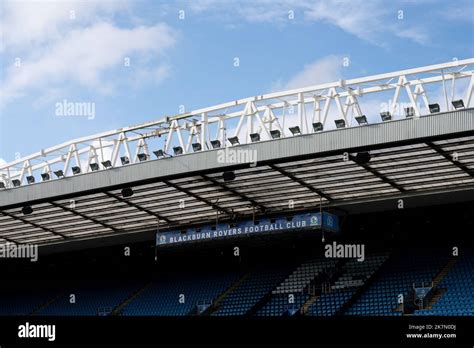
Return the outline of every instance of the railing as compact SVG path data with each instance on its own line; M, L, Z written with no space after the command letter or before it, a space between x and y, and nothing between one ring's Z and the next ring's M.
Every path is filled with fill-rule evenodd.
M266 140L275 140L289 136L313 133L335 128L343 128L375 122L374 114L380 113L381 121L385 122L400 118L413 117L471 106L474 81L474 70L469 70L474 64L474 58L366 77L340 81L241 99L173 116L167 116L159 120L109 131L69 141L40 151L0 166L0 190L73 175L77 175L150 160L152 156L160 158L210 150L238 144Z

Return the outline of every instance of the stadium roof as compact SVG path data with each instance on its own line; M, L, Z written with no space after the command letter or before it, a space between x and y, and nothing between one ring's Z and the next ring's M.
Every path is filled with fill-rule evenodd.
M45 150L1 167L4 189L0 188L0 242L31 243L56 246L73 241L95 240L99 237L136 235L194 224L212 223L219 213L219 219L230 220L255 214L286 214L322 206L349 212L373 211L379 209L396 209L400 198L404 199L406 207L436 202L474 200L474 109L470 108L474 74L464 68L474 63L474 59L381 75L338 83L343 92L331 84L282 93L277 97L296 96L297 105L304 105L309 98L306 92L326 90L317 97L327 100L323 109L314 111L324 128L330 102L336 103L346 122L343 128L321 131L309 129L304 106L297 113L300 133L288 134L287 129L275 125L284 117L267 110L267 119L260 119L258 129L253 129L253 122L248 123L245 137L240 133L244 119L259 119L257 100L276 98L272 95L236 103L246 106L238 117L229 113L216 122L221 125L225 117L240 119L235 135L248 142L234 146L211 148L206 112L223 106L202 110L203 120L184 124L175 129L178 139L174 145L181 148L183 154L152 160L148 153L149 139L167 133L163 147L165 155L172 142L173 129L179 120L186 121L188 116L166 121L147 135L150 124L125 128L111 133L80 139ZM393 118L380 123L351 126L348 107L356 107L355 119L362 116L357 97L375 90L393 90L396 101L404 87L414 107L408 117ZM424 85L444 81L449 76L454 81L468 76L467 93L461 107L450 107L446 92L445 113L429 103ZM53 178L52 171L62 170L63 177L59 179L25 183L39 170ZM255 164L221 157L226 155L257 155ZM143 132L136 139L135 157L130 155L131 132ZM422 79L412 75L425 72L438 73L441 68L441 75ZM273 139L263 136L272 130L280 130L280 137ZM99 161L107 164L104 169L89 169L90 165ZM224 180L223 172L234 171L235 180ZM191 154L189 150L196 139L203 145ZM348 104L341 108L339 97L345 92ZM190 131L187 146L180 131ZM131 163L116 164L121 154ZM424 100L425 108L416 105L417 95ZM231 139L221 132L220 145ZM108 144L106 138L113 134L119 137ZM80 172L72 174L74 161ZM372 81L378 81L379 86L366 85ZM346 85L354 85L358 90L347 89ZM399 82L379 81L393 78ZM59 157L47 157L58 151ZM252 140L252 134L262 135ZM100 143L97 148L89 142ZM131 187L132 192L121 192Z
M405 120L245 145L233 149L256 150L259 156L258 165L216 163L216 154L218 150L148 162L19 188L2 192L2 206L0 212L0 236L5 241L20 243L54 243L84 238L145 231L161 229L214 221L218 209L221 219L243 216L250 216L254 213L292 213L289 204L292 199L296 210L319 207L320 200L325 207L336 207L349 211L355 206L387 202L395 209L399 198L447 192L451 198L457 192L465 198L474 198L474 109L470 109ZM370 152L370 160L366 163L357 163L357 153ZM235 180L223 181L222 172L232 170L237 174ZM132 187L133 195L125 198L120 191L125 187ZM24 206L30 206L33 211L28 215L21 211ZM283 147L291 150L280 153Z

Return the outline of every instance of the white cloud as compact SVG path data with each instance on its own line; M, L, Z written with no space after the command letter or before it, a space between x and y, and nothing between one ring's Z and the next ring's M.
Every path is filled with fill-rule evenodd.
M108 18L116 11L125 9L129 4L125 1L10 1L6 1L2 3L3 15L1 16L2 22L0 29L0 36L5 49L16 48L31 48L32 45L37 45L61 38L62 34L72 28L81 26L95 22L104 17Z
M385 27L379 26L381 17L385 15L387 10L386 6L381 6L381 2L373 2L361 0L344 1L340 0L326 0L324 1L318 1L308 4L305 12L308 19L318 21L322 21L334 25L347 32L365 40L371 41L375 41L379 33Z
M429 40L427 30L421 31L422 22L416 28L406 22L400 23L397 16L400 5L395 2L388 2L380 0L264 0L249 2L236 6L228 2L209 0L196 0L189 6L190 10L200 14L206 13L215 20L237 23L245 22L256 23L271 23L282 25L303 21L310 22L322 22L336 27L361 39L383 47L394 37L411 40L419 44L427 44ZM289 19L289 11L293 11L294 19Z
M429 42L429 37L427 33L423 31L419 28L411 27L412 28L407 28L401 29L396 32L396 35L401 38L406 38L410 39L415 42L422 45L427 45Z
M310 86L325 83L333 82L341 79L343 66L343 57L336 55L330 55L320 59L319 59L307 65L299 72L294 75L290 80L283 84L283 89L291 89Z
M158 24L151 26L119 27L113 23L112 14L126 7L124 2L98 2L67 2L40 2L5 3L6 10L3 16L2 35L4 42L3 52L12 57L21 57L21 67L16 67L12 64L2 74L2 106L14 99L22 96L34 90L38 96L39 104L62 89L76 84L106 94L113 92L120 81L119 77L111 77L113 69L124 69L124 58L129 57L131 61L130 76L135 86L148 82L159 82L166 77L168 68L161 58L177 41L177 33L166 24ZM69 17L71 8L75 11L76 20L72 21ZM25 27L19 27L22 22Z

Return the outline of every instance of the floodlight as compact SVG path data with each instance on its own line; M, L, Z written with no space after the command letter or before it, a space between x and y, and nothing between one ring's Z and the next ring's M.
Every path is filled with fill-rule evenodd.
M50 180L50 174L48 173L42 173L41 176L43 181L47 181Z
M103 166L107 169L110 168L112 168L112 164L110 160L106 160L106 161L101 162Z
M28 184L32 184L35 183L35 177L33 176L27 176L26 179L28 183Z
M140 162L142 162L148 160L148 155L145 153L141 153L137 154L137 157Z
M344 119L337 119L339 120L335 120L336 127L339 128L345 128L346 124Z
M90 167L92 171L96 171L99 170L99 164L97 163L92 163L91 162Z
M439 104L435 103L433 104L429 104L429 107L430 113L436 113L440 112L440 108Z
M21 184L20 180L16 179L15 179L11 181L13 182L12 183L14 187L18 187L22 185Z
M5 183L2 181L0 181L0 189L6 189Z
M130 163L130 160L128 156L124 156L120 157L120 158L122 165L126 165Z
M33 211L32 207L30 206L24 206L22 209L22 213L25 215L31 214Z
M358 164L367 164L371 160L371 156L369 152L359 152L354 156L352 157L353 161L357 163Z
M276 139L281 137L281 132L278 130L272 130L271 129L270 134L272 138L272 139Z
M125 197L129 197L133 195L134 193L132 189L133 188L123 188L121 191L122 196Z
M355 118L355 119L359 125L361 125L368 124L368 123L367 119L365 115L361 115L356 117Z
M223 173L223 180L226 181L231 181L235 179L235 177L236 177L234 172L232 171L228 171Z
M54 174L59 178L64 178L64 174L63 170L56 170L58 171L54 171Z
M158 158L164 157L164 151L160 149L160 150L153 151L153 154Z
M238 137L236 136L234 137L232 137L228 138L228 140L231 144L232 145L240 144L239 141Z
M258 133L251 133L250 136L250 138L252 142L256 142L260 141L260 134Z
M296 127L289 127L290 132L294 135L296 135L301 134L301 130L300 130L299 126L294 126Z
M212 148L220 148L221 146L221 142L218 140L212 140L211 143Z
M200 143L193 143L192 146L194 152L197 152L202 150L202 147Z
M464 108L464 103L462 99L458 99L460 100L453 100L452 103L453 107L457 110L458 109Z
M404 109L405 111L406 118L407 117L413 117L415 115L415 111L413 107L408 107Z
M380 115L383 122L388 121L390 121L392 118L390 112L386 111L387 112L381 112Z
M173 151L175 155L182 155L183 153L183 148L179 146L175 147L173 147Z
M81 168L77 166L74 166L71 168L74 175L82 173L81 172Z
M324 128L322 123L320 122L316 122L312 124L313 128L314 131L316 132L323 131L323 127Z

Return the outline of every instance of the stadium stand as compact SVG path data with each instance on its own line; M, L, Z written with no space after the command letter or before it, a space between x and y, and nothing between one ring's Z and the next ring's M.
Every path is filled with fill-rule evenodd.
M359 262L355 258L348 261L343 265L341 274L330 288L330 292L322 293L308 309L308 314L318 316L331 316L337 314L344 304L353 297L356 292L358 287L362 286L377 270L385 261L388 256L387 252L382 254L376 254L367 256L363 262Z
M429 315L452 316L474 316L474 253L471 251L459 256L459 261L455 264L453 268L442 280L437 287L443 290L442 296L433 304L431 308L419 310L415 311L414 315Z
M314 304L309 307L308 314L315 316L331 316L335 315L338 311L354 294L356 290L355 288L345 288L343 289L339 289L335 291L321 294L321 295Z
M229 316L242 315L246 314L259 303L264 301L264 297L269 295L270 291L276 287L291 271L291 266L269 267L261 266L253 272L233 291L221 302L219 308L211 315L222 316Z
M152 315L165 316L179 316L193 314L198 304L211 305L214 300L234 282L238 280L238 274L230 273L228 274L201 275L195 274L175 275L165 278L155 279L150 286L123 308L122 315L130 315L148 316ZM180 295L184 295L184 300L180 302Z
M96 281L85 283L70 289L47 306L36 313L37 315L64 316L86 316L109 315L117 305L118 306L132 292L142 284L134 281L129 281L126 283L119 281ZM70 294L75 294L74 303L70 302Z
M308 299L310 295L302 292L297 293L279 294L273 294L271 298L261 309L257 311L256 316L290 316L298 313L300 309Z
M39 308L55 297L55 291L47 289L40 289L33 291L22 289L6 289L1 291L0 292L0 315L31 315Z
M344 314L349 315L392 316L399 316L403 314L397 301L398 295L403 294L404 298L407 299L414 283L427 282L431 282L436 275L440 270L448 261L449 257L445 253L429 251L422 251L418 250L404 252L393 259L389 263L382 273L367 290L363 292L357 300Z

